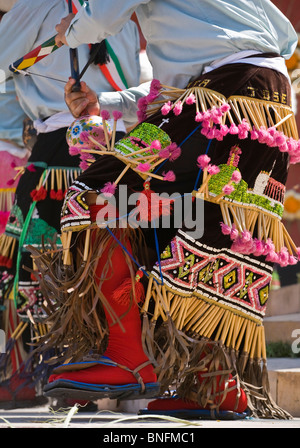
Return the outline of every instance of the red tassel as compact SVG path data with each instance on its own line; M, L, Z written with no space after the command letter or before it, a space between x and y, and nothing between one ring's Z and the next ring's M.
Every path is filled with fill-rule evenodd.
M30 195L33 200L37 202L42 200L46 199L47 194L47 190L42 186L37 191L36 189L31 191Z
M56 200L63 200L64 198L64 193L62 189L58 189L57 193L56 194Z
M27 166L28 171L32 172L36 172L36 169L34 164L32 162L31 164Z
M50 195L50 199L55 200L56 200L56 191L52 189L51 188Z
M144 184L144 190L141 192L137 201L137 210L141 221L151 221L156 219L162 216L169 216L171 213L173 200L169 200L168 198L161 197L150 189L150 182L146 181Z
M124 306L130 304L131 296L133 287L131 278L127 278L117 289L115 289L112 295L112 300L113 300ZM143 301L145 297L145 293L144 286L140 283L140 279L143 274L141 271L138 271L135 278L135 295L134 300L138 303Z
M1 264L2 266L6 266L7 261L7 257L6 256L2 256L1 259Z

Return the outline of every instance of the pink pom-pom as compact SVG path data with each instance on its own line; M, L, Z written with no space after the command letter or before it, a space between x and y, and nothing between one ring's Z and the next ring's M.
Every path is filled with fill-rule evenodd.
M231 230L230 237L233 241L234 240L237 238L238 238L239 234L238 230L237 230L235 225L233 225Z
M278 132L275 138L276 147L277 146L279 147L285 144L286 142L286 138L284 134L280 132Z
M250 134L251 138L251 140L257 140L259 136L258 131L254 128L253 128Z
M81 164L80 162L79 166L84 172L89 166L89 164L85 161L81 161Z
M220 131L223 136L226 136L228 134L229 130L228 126L226 125L220 125Z
M217 137L217 135L218 131L216 127L215 126L211 128L210 128L206 136L207 136L208 139L213 139ZM223 140L223 137L222 138Z
M165 173L162 173L164 181L174 182L176 179L176 177L173 171L169 171Z
M279 146L279 151L282 152L288 152L288 147L287 143L282 144L284 145Z
M176 145L176 149L175 147L171 152L170 157L169 155L169 160L172 162L176 160L179 156L180 158L181 152L181 148L177 146Z
M186 103L187 105L191 105L195 103L196 102L196 98L194 94L192 92L186 99Z
M73 156L80 154L81 150L80 148L74 146L70 146L69 149L69 153L72 157Z
M146 99L147 97L147 103L149 104L153 102L157 97L157 93L155 92L151 92L147 95Z
M229 129L229 134L234 135L238 134L239 130L238 126L233 123L232 123Z
M202 115L204 121L205 120L210 121L211 117L211 112L209 110L205 110L207 111L204 111Z
M248 133L250 129L250 125L249 124L246 120L247 119L243 119L241 123L238 126L238 135L240 139L246 139L248 137Z
M219 124L221 123L222 113L220 109L219 109L214 106L211 110L211 119L215 124Z
M201 112L197 112L195 117L195 121L197 122L201 122L203 119L203 114Z
M117 186L115 183L111 182L107 182L101 190L102 193L107 196L110 196L114 194L116 190Z
M232 174L231 180L236 183L239 183L241 180L241 173L237 170L235 170Z
M146 96L145 96L141 98L140 98L137 103L138 107L141 111L145 111L146 110L148 105L148 101Z
M204 169L207 167L211 159L210 158L210 157L205 154L201 155L197 158L197 164L199 168Z
M203 119L202 122L202 128L204 128L208 130L211 128L211 125L209 120L205 119Z
M289 257L289 265L296 265L298 262L297 258L295 256L291 255Z
M210 128L203 127L201 130L201 134L207 137L208 137L209 131L210 133Z
M112 112L113 117L115 121L117 121L122 118L123 115L122 112L116 110Z
M7 181L7 185L13 185L15 181L14 179L11 179Z
M274 136L270 133L269 129L264 128L266 127L261 126L258 132L258 139L259 143L265 144L269 146L274 146Z
M155 92L157 94L158 94L161 88L161 84L159 80L155 79L154 78L151 82L150 89L150 91Z
M182 108L183 106L181 101L178 101L175 105L173 109L174 114L177 116L181 114L182 110Z
M159 140L155 140L153 142L152 140L150 147L152 148L150 149L160 150L161 148L161 144Z
M213 165L209 164L207 168L207 170L210 175L214 175L219 173L220 172L220 168L216 165Z
M263 255L267 255L271 252L275 252L275 246L273 242L269 237L265 242L264 247Z
M249 131L250 129L250 125L246 119L244 118L241 123L240 123L238 127L241 129L246 130L244 131Z
M292 153L296 151L297 147L297 143L293 138L289 138L287 141L287 144L289 153Z
M250 231L246 230L243 230L241 233L241 240L244 242L248 242L252 240L252 236Z
M172 105L171 101L169 101L163 105L161 109L162 116L163 115L167 115L170 111L172 109Z
M222 113L223 114L227 113L230 109L230 105L227 103L225 103L221 105L220 108L219 108Z
M89 153L83 152L80 154L80 159L83 161L87 161L87 160L92 158L92 157Z
M244 129L239 129L238 134L239 139L246 139L248 136L248 131Z
M239 253L243 253L245 252L244 248L244 244L241 242L240 238L236 238L238 239L235 239L231 247L231 250Z
M33 163L31 165L30 163L27 167L28 171L32 172L36 172L36 169Z
M228 184L226 185L222 188L222 192L226 195L230 195L234 190L234 187L231 185Z
M279 255L279 259L278 261L281 267L286 267L289 263L289 254L287 248L283 247L280 251L278 255Z
M221 230L224 235L230 235L231 233L231 228L230 226L225 224L226 223L221 222L220 224L221 226Z
M221 141L223 141L224 137L222 133L219 129L214 129L214 138L216 138L216 140Z
M167 147L162 149L161 149L159 153L159 155L160 157L165 159L169 157L170 154L169 147Z
M102 110L101 112L101 116L103 120L107 120L106 121L110 119L110 115L109 111L105 110Z
M142 172L148 172L150 170L151 166L149 163L140 163L137 167L136 169Z
M253 242L253 255L258 256L262 256L264 254L265 246L263 241L258 239L254 239Z
M269 261L274 263L278 263L279 259L279 255L273 250L269 252L266 258L266 261Z
M147 116L143 111L139 110L137 112L137 117L139 122L142 122L147 119Z
M16 167L16 163L15 162L11 162L11 168L15 168Z
M290 164L296 164L300 162L300 155L291 155L290 158Z

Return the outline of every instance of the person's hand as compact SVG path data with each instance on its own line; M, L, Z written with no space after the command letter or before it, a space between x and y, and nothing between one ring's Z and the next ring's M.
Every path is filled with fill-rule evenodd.
M70 111L75 118L77 118L83 115L100 115L100 106L96 92L92 90L87 86L85 82L80 82L81 90L78 92L72 92L72 88L75 83L75 80L71 78L65 86L65 101Z
M56 25L55 30L56 30L58 34L56 35L55 40L56 46L60 47L63 45L68 45L65 36L65 34L71 22L75 15L76 14L70 13L69 15L63 18L62 19L60 23Z

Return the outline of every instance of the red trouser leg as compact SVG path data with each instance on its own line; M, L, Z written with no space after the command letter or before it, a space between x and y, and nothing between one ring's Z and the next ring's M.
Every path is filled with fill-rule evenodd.
M223 396L221 394L215 398L214 403L216 406L220 403L219 409L225 411L233 411L239 413L241 413L245 411L247 407L247 398L245 392L240 388L240 396L236 402L238 391L236 387L236 381L232 377L232 375L229 375L228 385L228 389L233 388L233 390L230 390L226 395L224 400L222 402ZM174 410L191 409L189 410L203 409L197 402L190 400L186 400L179 398L174 399L155 400L148 403L148 409L154 411L162 410L165 411L170 410ZM220 383L220 376L216 376L216 386L213 392L216 394L223 391L225 385L224 381ZM204 381L202 375L203 371L198 373L198 378L200 382ZM211 409L208 405L205 409Z

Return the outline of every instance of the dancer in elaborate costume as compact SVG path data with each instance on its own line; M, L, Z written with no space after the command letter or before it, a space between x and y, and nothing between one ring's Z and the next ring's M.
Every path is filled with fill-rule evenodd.
M73 119L64 102L64 86L70 75L70 56L68 47L55 50L55 42L49 45L49 37L55 34L55 25L70 10L67 0L42 1L38 0L34 1L19 0L5 16L1 24L0 64L5 74L5 81L7 86L14 83L16 93L10 88L0 95L8 101L17 94L19 102L24 112L32 121L31 131L35 131L36 139L27 165L15 172L15 177L19 174L19 182L15 199L4 234L1 238L1 295L2 314L5 321L8 308L14 310L14 322L10 322L10 329L7 333L7 352L1 356L1 402L18 401L22 393L19 389L20 384L30 384L32 396L33 385L44 375L44 365L31 366L26 365L30 348L27 343L36 341L45 331L43 305L43 299L37 279L32 273L34 269L30 255L26 248L29 243L40 249L44 243L50 249L52 240L60 230L60 213L65 192L76 178L92 161L75 148L71 149L67 143L66 132ZM140 43L138 29L135 23L130 21L120 33L96 45L83 45L77 52L82 65L86 67L83 78L98 91L113 92L139 83L140 70L139 59ZM90 117L80 123L96 135L100 118L91 124ZM118 135L124 135L127 126L133 124L120 118L118 122ZM21 342L26 330L25 353L15 353L17 349L16 340ZM29 52L31 54L15 67L15 74L9 68L12 63ZM31 66L29 70L23 71L28 59ZM40 48L39 55L33 56L36 48ZM55 242L60 247L59 237ZM79 9L81 2L75 2ZM24 372L29 371L28 377ZM71 140L77 136L70 136Z
M286 177L289 164L298 162L300 154L297 129L291 106L291 89L284 59L290 57L296 47L297 36L288 20L268 1L172 0L115 0L114 15L110 14L110 2L90 0L71 22L66 19L59 24L57 43L63 42L75 47L87 40L96 41L119 30L135 10L147 42L147 50L155 78L146 96L139 87L115 94L108 101L104 94L98 96L83 84L81 92L72 93L73 80L66 85L66 101L75 118L91 107L104 117L118 107L123 113L135 102L138 106L139 124L115 145L109 143L107 155L100 149L101 157L74 182L67 194L62 211L61 226L66 243L64 253L56 256L31 250L42 276L41 286L52 308L50 315L51 331L43 341L57 348L62 363L51 376L45 390L50 395L63 394L80 397L148 397L169 392L169 396L149 402L148 411L168 413L189 409L199 413L204 409L219 417L224 410L243 416L247 408L256 416L274 418L290 418L289 414L274 404L268 388L263 320L266 307L274 262L284 265L298 262L299 252L281 222ZM191 208L178 212L174 195L169 201L158 197L161 192L191 198ZM128 194L139 192L124 215L124 186ZM136 229L129 225L137 214L140 222ZM161 224L167 216L172 220L167 229ZM198 208L204 201L204 213L198 214ZM182 220L177 226L178 214ZM108 209L105 198L111 203Z

